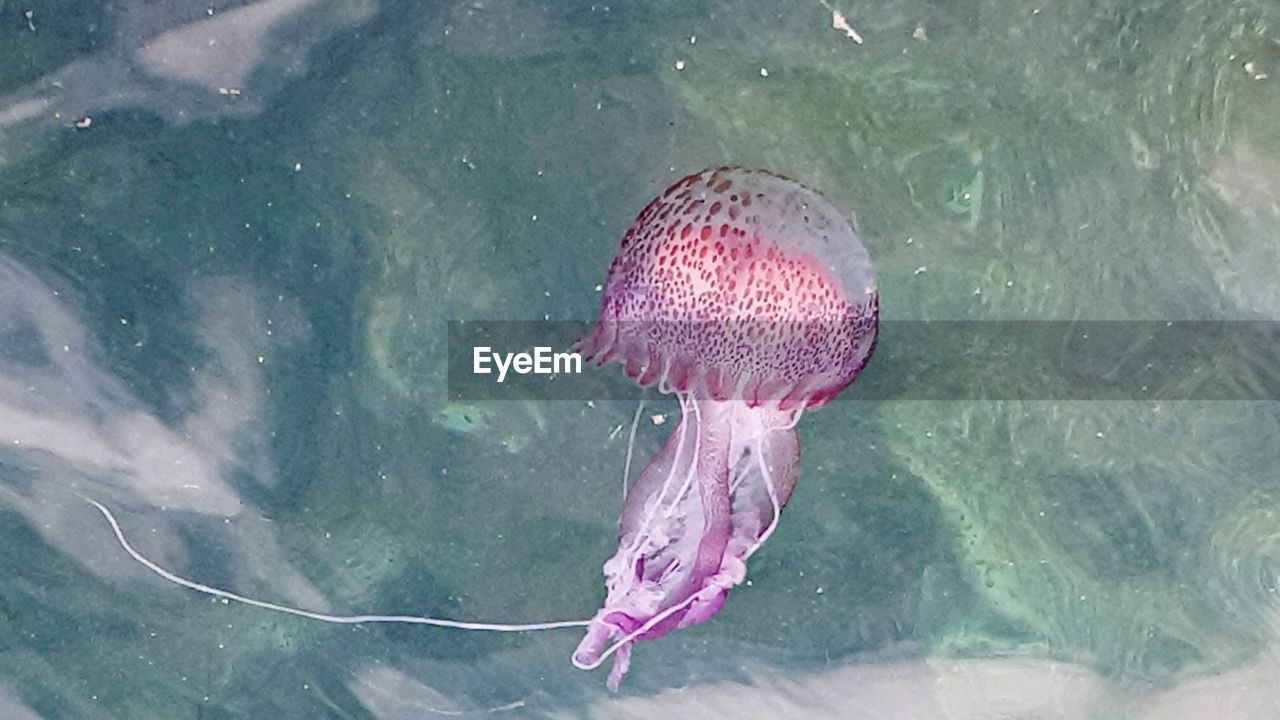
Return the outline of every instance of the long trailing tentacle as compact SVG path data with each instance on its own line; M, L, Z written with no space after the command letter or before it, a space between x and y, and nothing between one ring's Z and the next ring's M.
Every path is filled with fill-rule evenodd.
M748 559L766 542L777 527L780 517L781 507L777 494L777 489L763 458L763 450L764 438L759 438L756 443L756 450L755 454L758 467L762 475L765 486L771 502L772 510L772 516L768 526L747 551L743 558L744 562Z
M109 509L99 502L86 497L87 501L99 510L109 523L118 543L137 562L155 574L174 584L215 597L264 609L335 624L388 623L415 624L465 630L497 632L524 632L583 627L590 625L590 620L557 621L534 623L493 623L458 621L420 616L402 615L381 615L369 614L344 616L316 612L251 598L186 579L163 568L140 553L128 542L118 522Z
M644 397L638 403L634 414L629 432L624 467L622 487L622 493L623 501L625 501L629 488L630 472L632 464L634 448L640 417L644 408Z
M772 506L772 517L768 526L746 553L744 561L752 556L769 538L775 530L780 519L781 505L778 498L776 485L764 461L764 442L766 438L757 438L755 452L757 465L762 475ZM792 410L792 416L783 424L770 429L770 432L786 432L794 429L799 422L803 414L803 407Z

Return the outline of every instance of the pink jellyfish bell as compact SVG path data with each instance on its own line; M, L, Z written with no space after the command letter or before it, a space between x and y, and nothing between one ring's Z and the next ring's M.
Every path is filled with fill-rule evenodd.
M745 580L747 559L768 539L794 487L799 469L799 443L795 428L803 409L823 405L853 381L874 349L878 324L878 299L871 260L846 214L813 190L770 172L723 166L677 181L643 210L625 234L610 267L598 322L577 347L598 365L616 359L636 382L678 395L683 419L629 490L620 516L618 550L604 565L607 596L572 657L576 667L592 670L614 654L608 685L615 689L628 668L631 644L709 619L721 608L730 589Z

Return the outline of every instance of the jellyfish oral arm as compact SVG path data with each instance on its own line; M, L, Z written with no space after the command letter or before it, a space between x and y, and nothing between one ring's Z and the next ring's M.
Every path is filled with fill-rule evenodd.
M658 626L651 636L657 637L671 630L704 621L714 615L721 607L728 589L742 581L719 576L721 569L731 558L726 555L733 530L730 489L729 460L734 424L734 405L721 403L694 404L699 430L696 475L701 504L703 526L692 568L687 578L684 593L691 593L696 597L676 623L667 622L669 627ZM697 593L707 587L715 587L719 590L709 598L702 597Z
M637 639L652 639L711 618L721 609L729 590L745 580L748 559L773 532L781 509L792 493L799 470L799 445L794 426L799 414L747 407L744 403L717 403L681 398L684 418L629 492L621 520L618 552L604 565L607 596L572 659L580 669L593 669L616 654L608 685L615 688L629 665L630 645Z

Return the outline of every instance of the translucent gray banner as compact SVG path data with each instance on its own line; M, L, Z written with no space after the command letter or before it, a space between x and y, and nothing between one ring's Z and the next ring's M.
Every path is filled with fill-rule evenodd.
M864 372L835 401L972 401L993 400L1076 401L1157 400L1260 401L1280 399L1280 321L900 321L881 323L877 348ZM636 397L638 389L615 362L599 368L583 361L579 370L565 354L593 323L549 322L448 322L448 393L454 400L604 400ZM685 329L696 334L696 325Z

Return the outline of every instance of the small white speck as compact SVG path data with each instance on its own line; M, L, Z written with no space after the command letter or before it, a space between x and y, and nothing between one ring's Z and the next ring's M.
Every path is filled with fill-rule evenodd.
M256 361L260 364L264 364L265 360L264 356L258 356Z
M538 217L536 213L531 215L531 220L535 222L538 220Z
M1012 288L1014 286L1014 282L1011 280L1006 282L1006 287Z
M914 270L913 275L919 275L925 273L927 270L927 266L920 266Z
M973 292L973 295L977 296L981 295L981 287L977 287Z
M685 67L685 62L683 59L679 59L675 62L674 66L677 71L682 71Z
M666 415L661 413L656 413L651 416L651 421L653 425L659 426L663 425L666 421Z
M299 172L302 168L302 164L299 162L295 162L293 169L295 172Z
M697 39L697 35L691 35L689 39L689 42L691 45L696 44Z
M765 67L761 67L760 69L760 73L761 77L766 77L766 79L769 75L768 69Z
M1104 437L1104 433L1100 431L1096 433L1096 437L1100 439Z
M595 290L593 291L598 293L603 291L603 284L596 284L593 289Z

